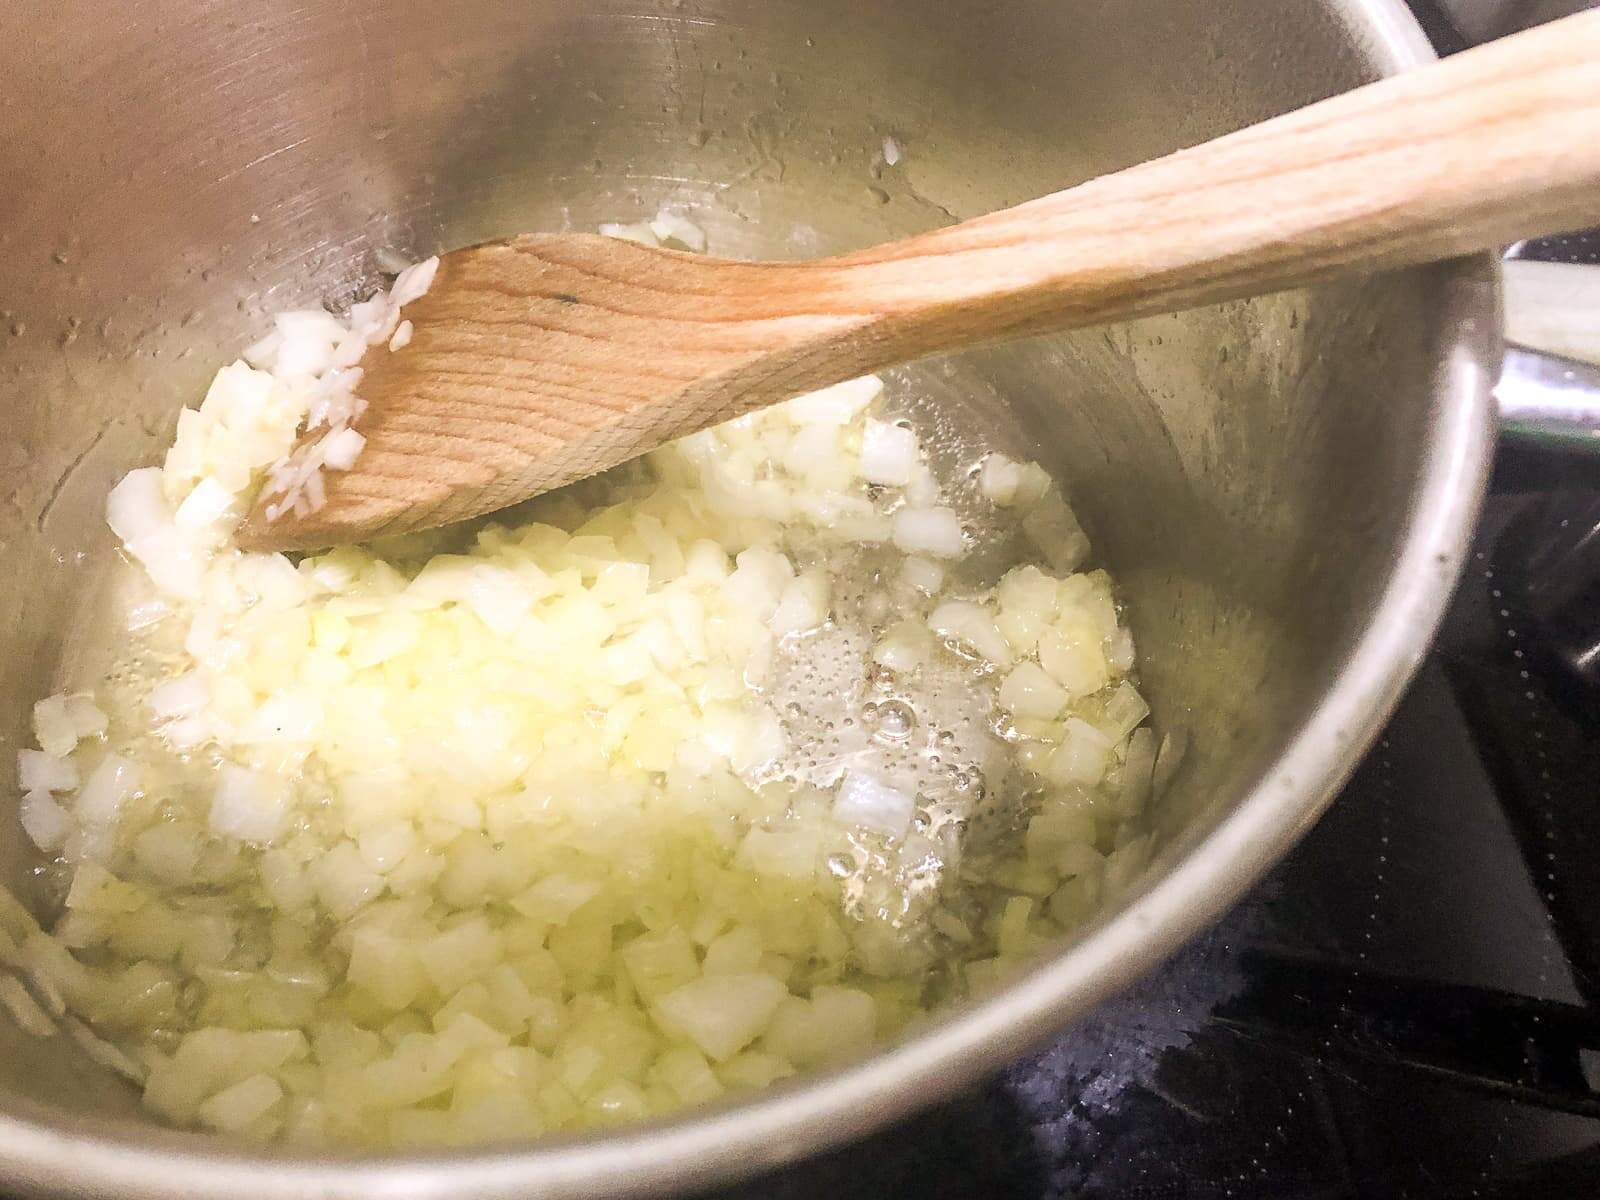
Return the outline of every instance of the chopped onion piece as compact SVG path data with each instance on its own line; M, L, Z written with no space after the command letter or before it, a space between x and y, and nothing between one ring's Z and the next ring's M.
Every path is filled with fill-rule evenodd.
M941 495L941 488L936 478L926 464L919 463L904 491L905 500L911 509L924 509L936 507Z
M599 225L598 232L603 236L633 242L653 248L659 248L660 242L649 222L640 222L635 224L603 223Z
M1188 744L1188 735L1185 729L1173 729L1166 732L1163 736L1155 763L1152 784L1155 792L1163 794L1170 785L1173 777L1185 756Z
M820 570L809 570L797 576L786 584L769 623L774 633L780 636L808 631L816 628L828 619L831 587L827 574Z
M1039 659L1044 669L1073 697L1088 695L1104 687L1109 680L1109 668L1101 649L1094 639L1078 627L1064 628L1047 629L1039 638Z
M838 788L832 809L833 818L841 824L863 827L893 838L903 837L908 828L916 804L912 793L894 786L871 774L852 770L847 773Z
M1135 661L1135 648L1131 632L1126 626L1116 630L1108 640L1106 653L1108 664L1116 674L1125 674L1131 670Z
M1099 724L1101 728L1113 742L1122 742L1149 714L1149 706L1131 682L1124 680L1114 687L1104 703L1104 715Z
M53 1037L58 1031L54 1020L42 1009L16 977L8 973L0 973L0 1002L22 1031L36 1037Z
M978 478L979 489L985 497L998 506L1009 506L1016 502L1018 491L1022 483L1022 466L1002 453L992 452L984 457L980 464Z
M125 544L165 532L171 524L171 514L162 490L162 471L158 468L143 468L129 472L110 492L107 504L107 520L112 529Z
M400 272L390 290L388 304L397 309L420 298L429 291L439 266L439 256L431 256L407 267Z
M794 578L794 567L784 555L758 546L743 551L738 555L736 568L723 585L724 593L734 608L748 613L757 621L768 622L776 610L789 581Z
M29 837L40 851L53 854L64 845L73 828L72 818L47 791L28 791L22 797L19 810L20 823Z
M1081 565L1089 550L1089 542L1077 520L1056 489L1052 488L1023 516L1022 530L1054 570L1061 574L1072 572Z
M786 415L797 424L842 426L848 424L884 391L883 381L873 374L841 383L797 397L781 406Z
M1013 657L1011 649L999 629L991 612L985 606L969 601L954 600L943 602L935 608L928 618L928 625L940 637L956 641L971 648L984 658L1000 666L1009 666Z
M76 765L70 760L53 756L40 751L24 749L18 753L18 768L19 786L25 791L55 792L75 790L79 784L79 777Z
M32 721L36 739L43 752L50 755L63 758L72 752L80 738L79 730L68 711L66 695L57 694L39 701L33 706Z
M687 1036L713 1061L725 1061L755 1040L764 1030L788 992L782 981L764 974L735 974L704 977L659 997L652 1009L657 1021L667 1029Z
M90 1059L104 1066L137 1085L142 1086L148 1077L148 1072L144 1066L130 1057L113 1044L95 1035L85 1024L68 1015L63 1021L63 1026L75 1042L83 1049Z
M924 666L930 661L935 647L928 627L923 623L908 618L893 625L873 649L872 661L897 672L912 672Z
M694 222L681 214L662 208L649 223L650 230L660 242L676 241L692 252L703 252L707 245L707 237L704 230Z
M948 507L924 508L903 508L894 515L892 536L895 546L909 554L926 554L938 558L952 559L961 557L965 552L965 536L958 515Z
M805 829L769 831L757 828L749 831L741 843L734 861L762 877L786 877L808 879L815 873L821 839L815 829Z
M77 819L84 824L104 826L114 821L123 803L139 789L140 773L137 765L118 755L108 755L92 772L78 794L74 809Z
M193 671L161 684L152 689L148 697L149 708L160 718L173 718L193 716L206 707L211 698L210 686L203 672Z
M284 1099L284 1091L280 1084L268 1074L256 1074L217 1093L198 1107L197 1116L200 1123L220 1131L241 1133Z
M182 530L202 530L213 526L228 513L235 499L234 494L214 478L207 477L200 480L189 494L179 505L174 516L174 524Z
M1149 798L1156 757L1156 746L1154 732L1148 728L1141 728L1134 731L1128 740L1121 778L1119 809L1125 818L1140 813Z
M1061 743L1050 757L1047 769L1048 776L1056 782L1068 784L1093 785L1101 780L1109 764L1110 752L1114 743L1100 730L1077 717L1070 717L1065 724Z
M925 558L912 556L907 558L902 565L901 576L909 585L930 596L938 593L943 587L946 575L945 568L938 563Z
M105 732L109 723L107 715L86 696L67 696L65 703L66 715L78 740L82 740Z
M1069 700L1068 693L1045 671L1035 663L1028 661L1017 665L1004 680L998 694L999 702L1018 716L1046 720L1052 720L1059 716Z
M323 446L323 457L324 465L331 469L343 471L351 468L360 454L366 443L365 437L355 430L347 428L330 434Z
M261 773L225 763L220 769L209 817L210 826L214 832L248 842L265 843L272 841L281 830L286 820L289 797L282 785L265 777Z
M869 418L865 423L858 463L858 474L868 482L888 486L903 486L910 483L920 462L920 449L914 431L896 424Z

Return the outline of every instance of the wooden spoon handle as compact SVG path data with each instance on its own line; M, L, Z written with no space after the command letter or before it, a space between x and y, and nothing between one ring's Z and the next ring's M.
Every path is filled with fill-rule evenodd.
M643 247L590 235L530 235L446 254L431 292L406 311L417 331L409 348L363 359L366 447L354 470L333 476L324 509L271 524L254 516L240 534L241 545L303 547L445 523L492 510L617 464L677 437L778 400L911 359L1020 336L1134 317L1301 285L1345 269L1391 267L1429 261L1600 220L1600 13L1590 11L1157 160L991 216L850 255L810 262L732 262Z
M992 215L829 261L814 280L809 311L873 312L871 341L885 364L932 351L1155 313L1303 285L1348 267L1387 268L1435 260L1592 223L1600 213L1600 11L1589 11L1474 49L1436 65L1378 82L1208 143Z

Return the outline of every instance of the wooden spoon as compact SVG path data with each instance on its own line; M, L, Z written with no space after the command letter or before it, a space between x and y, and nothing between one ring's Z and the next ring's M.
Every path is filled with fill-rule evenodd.
M528 235L445 254L430 292L405 310L416 334L402 351L369 350L360 391L371 407L358 425L368 444L351 471L327 474L327 504L315 513L266 521L258 508L240 532L246 548L303 549L440 525L491 511L613 466L674 438L776 401L924 355L1295 287L1352 267L1368 271L1431 261L1600 221L1600 10L1569 17L1192 148L1001 212L856 253L809 262L733 262L588 235Z

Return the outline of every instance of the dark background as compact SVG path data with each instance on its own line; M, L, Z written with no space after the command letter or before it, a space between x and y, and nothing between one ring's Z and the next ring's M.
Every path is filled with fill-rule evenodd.
M1600 1196L1600 459L1588 462L1502 447L1474 555L1440 639L1383 738L1317 829L1228 919L1144 983L987 1084L853 1147L724 1193L723 1200L917 1197L921 1200L1176 1200L1180 1198L1551 1198ZM1412 0L1425 28L1443 53L1586 6L1569 0ZM1524 256L1600 263L1600 236L1589 234L1524 246Z

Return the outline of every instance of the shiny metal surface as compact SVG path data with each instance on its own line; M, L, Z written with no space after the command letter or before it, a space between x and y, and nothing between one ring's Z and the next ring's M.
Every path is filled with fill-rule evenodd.
M954 0L938 5L830 0L493 0L195 5L187 0L65 1L0 11L0 333L2 626L0 737L14 750L62 646L63 615L110 547L99 513L110 481L155 453L180 407L271 308L346 298L377 273L381 247L416 254L533 228L579 228L686 204L724 252L804 255L862 245L1022 200L1231 129L1428 58L1427 45L1398 1ZM859 1066L769 1093L757 1101L604 1137L477 1153L384 1159L260 1154L146 1124L129 1092L76 1056L70 1043L31 1041L0 1021L0 1192L143 1197L564 1197L658 1193L759 1170L859 1134L991 1069L1146 969L1232 901L1313 822L1410 677L1456 577L1486 470L1498 315L1492 263L1474 260L1028 344L939 366L956 390L996 397L966 420L1002 424L1061 474L1107 565L1124 584L1158 722L1188 731L1193 750L1160 814L1166 842L1147 880L1118 910L1002 994ZM26 893L27 860L9 817L0 873ZM874 162L889 133L906 151L895 169Z
M1513 347L1506 349L1495 391L1503 436L1540 445L1560 446L1600 453L1600 366Z

